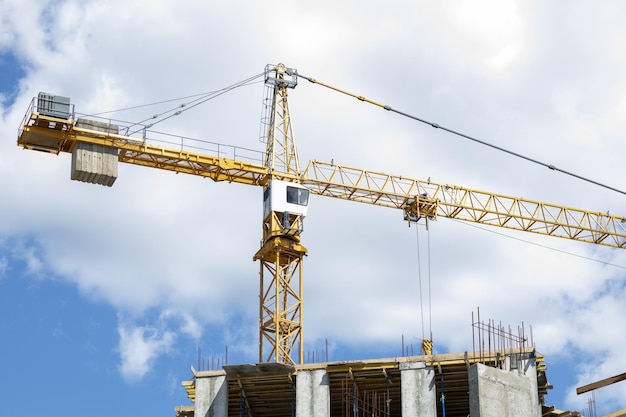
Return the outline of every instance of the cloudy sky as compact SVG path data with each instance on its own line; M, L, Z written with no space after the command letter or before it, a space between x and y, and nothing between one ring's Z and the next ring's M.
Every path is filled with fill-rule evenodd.
M293 2L133 0L0 0L0 333L1 415L59 414L85 408L95 417L119 413L171 415L174 405L189 404L179 381L190 378L189 365L198 366L198 347L206 369L227 358L230 364L257 362L258 265L251 260L261 237L262 189L127 165L120 166L118 182L111 188L70 181L70 156L24 151L16 145L17 130L33 96L42 91L70 97L78 112L90 114L113 111L214 91L261 73L266 64L284 63L306 75L618 189L626 190L623 170L626 124L626 5L619 1L392 1ZM417 350L424 331L433 333L436 354L472 350L472 311L515 328L523 322L546 361L549 381L555 385L547 401L561 409L582 410L589 397L575 395L575 387L625 372L626 251L440 219L428 228L407 228L400 211L313 196L302 239L310 254L305 261L305 351L321 353L328 341L330 360L400 356L403 338ZM423 125L301 80L289 99L302 164L316 159L568 206L625 215L625 196ZM160 131L263 151L259 136L264 85L256 81L159 124ZM625 407L626 384L620 383L595 392L599 413ZM106 115L131 122L140 121L187 101L181 100ZM430 283L431 304L420 304L420 281Z

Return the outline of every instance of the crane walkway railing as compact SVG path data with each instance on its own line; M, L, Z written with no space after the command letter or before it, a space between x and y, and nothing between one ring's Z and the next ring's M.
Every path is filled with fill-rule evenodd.
M146 145L166 147L168 149L213 155L219 158L226 158L263 165L265 152L253 149L167 133L149 129L150 125L128 122L120 120L89 115L75 112L73 104L68 104L67 118L52 114L41 109L41 98L34 96L21 122L18 133L18 138L22 138L26 128L41 127L69 134L74 130L81 133L86 133L96 125L103 126L108 129L99 131L108 133L110 137L130 143L141 143ZM68 150L51 147L37 150L57 153ZM80 128L82 121L83 127L86 120L88 128ZM19 144L29 146L28 142ZM36 143L30 143L34 148ZM89 122L93 123L90 127Z

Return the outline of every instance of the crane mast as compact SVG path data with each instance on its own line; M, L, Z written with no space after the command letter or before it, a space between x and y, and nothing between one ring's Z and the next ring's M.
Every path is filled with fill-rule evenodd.
M266 66L264 73L266 86L268 93L270 114L264 117L269 119L265 162L269 173L272 178L284 179L284 174L300 175L299 159L293 131L288 101L288 90L297 87L297 73L295 69L286 68L282 63L276 66Z
M268 181L264 187L263 200L263 234L261 247L252 259L260 261L259 359L260 362L273 362L293 364L303 363L304 351L303 339L302 294L303 275L302 262L307 250L299 241L308 202L308 190L298 185L300 172L299 161L291 121L287 97L289 88L295 88L297 81L295 70L286 68L280 64L274 67L268 66L265 70L265 82L271 96L265 165L268 173Z
M259 346L259 361L292 364L303 363L303 279L302 262L308 251L300 242L307 209L309 193L363 203L398 209L409 222L442 217L619 248L626 249L626 218L605 213L572 208L520 198L416 179L337 164L313 160L301 172L291 121L287 91L297 85L298 72L280 64L265 68L268 113L264 159L243 157L241 149L202 141L208 148L200 148L189 139L176 143L154 138L157 132L128 128L137 124L113 124L85 117L77 118L68 98L41 93L31 103L19 128L17 144L25 148L55 154L72 153L72 178L80 181L111 186L117 175L117 163L122 162L224 181L263 187L263 214L261 246L252 259L260 261Z

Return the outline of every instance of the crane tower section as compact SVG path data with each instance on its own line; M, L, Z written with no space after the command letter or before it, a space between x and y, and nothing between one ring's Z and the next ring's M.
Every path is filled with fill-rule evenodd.
M270 113L263 118L270 121L267 127L267 142L265 160L268 178L263 195L263 237L261 247L252 259L260 261L259 358L259 362L274 362L290 364L303 363L304 351L303 343L302 288L303 277L302 262L307 250L300 242L300 235L303 230L303 221L307 213L309 190L300 184L300 168L287 97L288 91L297 85L297 71L279 64L265 68L265 81L267 90L266 107Z
M288 90L297 87L297 73L296 69L286 68L282 63L275 66L268 65L265 69L265 79L267 95L265 105L270 114L265 116L263 120L269 120L266 149L266 164L269 174L284 180L283 174L299 175L300 171L299 159L294 138L288 102Z

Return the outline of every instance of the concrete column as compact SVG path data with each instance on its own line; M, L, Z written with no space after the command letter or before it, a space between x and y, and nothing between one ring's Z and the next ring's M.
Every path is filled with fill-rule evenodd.
M434 369L426 366L425 362L401 362L399 365L401 373L401 391L402 417L437 417L436 400L436 389L434 379Z
M296 417L330 417L330 392L328 372L324 369L318 369L316 370L299 370L296 376Z
M532 357L527 359L523 369L524 375L530 379L531 400L534 410L532 411L535 413L530 415L533 417L542 417L542 409L539 400L538 387L536 365L536 359Z
M477 363L471 366L469 372L470 417L519 417L538 416L539 409L536 382L533 384L530 376L523 375L523 369L511 371L506 371Z
M225 374L219 376L197 377L195 383L195 404L194 417L228 417L228 386Z

